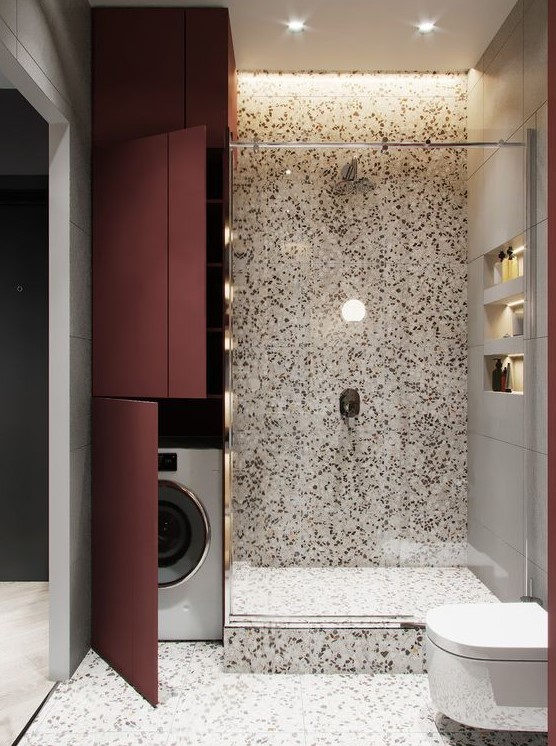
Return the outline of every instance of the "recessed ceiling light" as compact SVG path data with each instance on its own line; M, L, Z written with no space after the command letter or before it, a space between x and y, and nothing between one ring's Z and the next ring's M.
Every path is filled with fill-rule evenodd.
M291 175L292 173L291 169L287 168L286 167L285 174L287 175Z
M288 22L288 30L294 33L297 33L302 31L305 30L305 24L303 21L299 20L292 20Z
M423 22L418 25L418 29L421 34L426 34L430 33L435 29L435 25L434 22L428 21L424 22Z

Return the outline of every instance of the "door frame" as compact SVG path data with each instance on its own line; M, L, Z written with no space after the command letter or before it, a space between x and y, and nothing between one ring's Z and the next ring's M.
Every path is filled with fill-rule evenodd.
M0 71L29 102L49 125L49 194L48 198L49 236L49 429L48 437L49 499L49 679L56 680L68 678L71 673L70 644L71 640L70 587L71 542L70 531L70 138L69 111L63 111L65 104L61 98L55 101L47 95L4 45L0 42Z

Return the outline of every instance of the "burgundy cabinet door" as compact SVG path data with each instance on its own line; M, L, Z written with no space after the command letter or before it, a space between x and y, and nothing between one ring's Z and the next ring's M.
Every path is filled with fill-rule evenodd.
M93 393L97 396L116 396L146 398L167 397L168 384L168 136L164 134L130 141L95 151L93 185Z
M206 380L206 131L203 126L169 133L169 270L168 274L169 288L169 398L205 398L207 393Z
M231 42L228 10L224 8L203 8L186 8L185 17L185 126L189 128L201 125L207 125L207 147L223 148L227 147L227 137L230 75L229 66L234 64L232 60L233 51L229 49Z
M94 398L93 402L92 501L92 647L154 706L158 701L158 485L157 462L158 434L158 407L157 403Z
M93 23L93 141L95 146L104 146L130 139L164 133L185 127L185 11L178 8L94 8L92 12Z

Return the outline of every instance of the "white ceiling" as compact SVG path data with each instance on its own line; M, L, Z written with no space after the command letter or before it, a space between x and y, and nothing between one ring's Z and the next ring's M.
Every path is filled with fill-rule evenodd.
M475 64L513 6L516 0L225 0L218 2L211 0L161 0L90 0L91 6L166 6L187 7L216 6L229 8L238 70L260 70L283 71L318 70L343 71L349 70L416 71L464 71ZM299 34L288 32L285 24L292 17L306 21L307 30ZM415 25L424 20L435 20L438 29L426 37L418 33Z

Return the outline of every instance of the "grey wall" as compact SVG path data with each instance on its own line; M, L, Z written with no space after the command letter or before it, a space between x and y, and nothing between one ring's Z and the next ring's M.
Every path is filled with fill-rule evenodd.
M474 571L503 600L516 600L523 594L525 542L528 538L529 572L534 581L534 592L546 601L546 515L547 493L546 390L547 386L546 267L547 235L546 171L547 75L547 0L519 0L474 70L469 72L469 139L497 141L501 138L524 142L529 127L537 131L538 145L536 196L538 205L534 215L526 214L525 152L516 148L469 152L469 299L469 562ZM536 324L525 332L525 396L506 396L485 391L483 304L483 255L526 231L529 265L536 238L538 268L532 281L525 314L536 316Z
M46 122L17 90L0 89L0 175L48 175L49 158L48 135L48 126Z
M69 330L71 413L69 468L70 502L63 505L63 514L57 516L58 526L69 551L60 551L55 558L64 584L54 611L57 620L51 629L51 673L58 678L67 677L77 665L88 648L90 637L90 374L91 345L90 296L91 275L90 266L90 9L87 0L0 0L0 54L6 76L8 66L24 81L30 78L52 110L57 109L69 123L70 175L69 225L58 227L69 231L71 318ZM60 412L51 412L53 418L60 416Z

